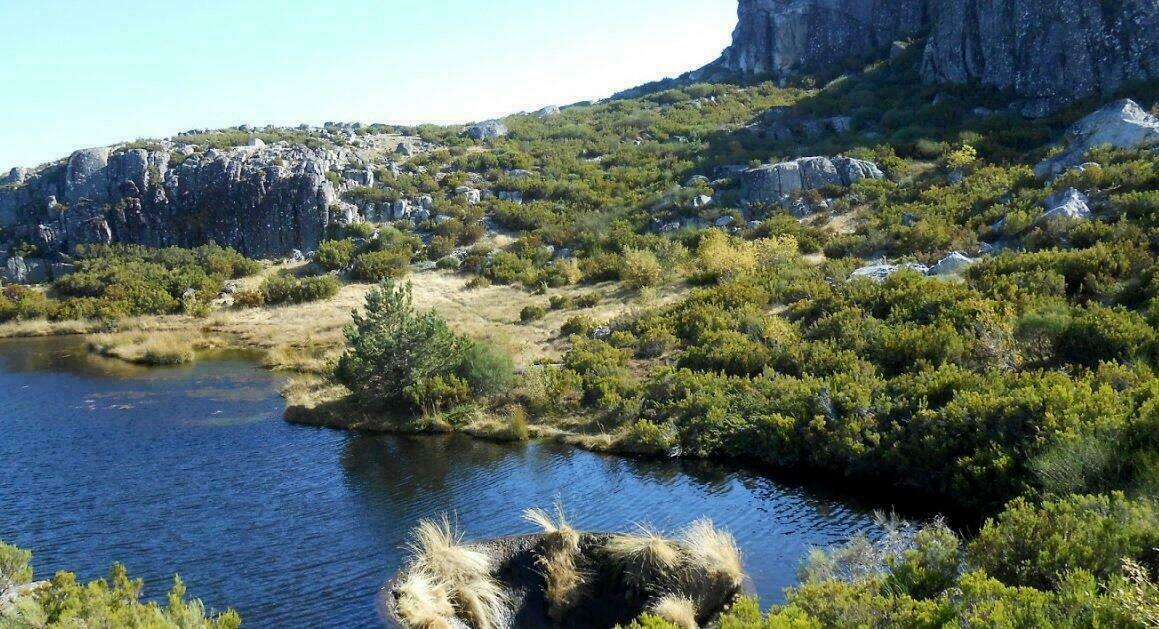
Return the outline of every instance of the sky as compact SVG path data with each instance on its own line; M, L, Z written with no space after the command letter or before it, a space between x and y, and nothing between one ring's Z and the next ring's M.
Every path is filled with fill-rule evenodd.
M0 0L0 168L32 166L68 155L73 150L137 139L169 136L187 129L269 124L290 125L331 121L411 124L464 122L609 96L616 91L694 69L714 60L728 43L736 18L736 0L197 0L182 2L171 0Z

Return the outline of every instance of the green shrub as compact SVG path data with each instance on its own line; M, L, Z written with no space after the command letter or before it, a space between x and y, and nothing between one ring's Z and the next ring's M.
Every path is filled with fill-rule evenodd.
M357 256L354 261L352 274L355 279L366 282L379 282L389 279L397 279L406 275L410 262L410 252L403 250L388 250L367 252Z
M539 304L533 304L522 307L520 314L520 322L527 323L544 318L547 313L547 308Z
M328 240L320 243L315 253L314 261L327 271L344 270L351 266L355 253L355 246L352 240Z
M1035 505L1021 498L1016 499L995 519L989 520L969 547L969 562L1008 584L1049 589L1058 587L1060 578L1069 571L1085 570L1104 580L1120 572L1123 558L1137 558L1159 546L1159 513L1148 500L1130 500L1119 492L1108 496L1075 496Z
M260 289L264 297L264 303L271 305L297 304L327 299L336 295L341 288L341 281L331 275L327 275L299 278L289 275L277 275L266 278Z
M438 259L436 267L443 270L458 270L461 264L459 258L452 256L448 256Z
M621 279L629 288L636 289L658 285L662 279L663 269L655 254L650 251L629 249L623 253L623 262L619 274Z
M515 379L515 367L511 356L493 345L482 342L475 342L465 350L456 373L467 382L474 393L487 396L505 393L513 387Z

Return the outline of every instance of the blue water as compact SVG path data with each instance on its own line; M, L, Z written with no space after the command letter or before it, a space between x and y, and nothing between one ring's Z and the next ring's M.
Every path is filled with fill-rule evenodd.
M766 603L782 600L782 590L794 582L797 563L811 546L837 543L870 526L867 513L831 498L744 472L710 465L607 457L551 444L503 445L455 437L405 437L358 434L289 425L282 420L281 379L242 360L215 360L177 368L144 369L86 355L75 339L0 341L0 539L34 551L34 565L41 579L65 568L87 580L103 576L117 560L146 582L146 597L164 597L175 571L211 609L236 608L248 627L355 627L379 625L375 591L400 567L407 532L421 517L452 513L472 539L530 531L519 517L525 507L547 506L560 495L575 524L588 530L623 530L642 520L672 530L705 515L737 535L754 588Z

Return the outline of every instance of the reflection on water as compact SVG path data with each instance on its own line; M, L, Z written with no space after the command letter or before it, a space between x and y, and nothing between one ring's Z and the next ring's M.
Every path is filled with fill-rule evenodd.
M810 546L837 543L869 525L865 512L829 497L743 472L698 462L640 461L602 456L552 444L504 445L457 437L412 437L357 434L292 426L282 421L277 377L236 359L173 368L146 369L86 356L76 339L0 342L0 538L35 550L39 575L68 567L88 580L99 576L118 559L147 581L147 595L162 596L173 572L180 572L191 591L215 608L236 607L250 626L367 626L377 621L373 599L376 588L400 567L407 531L422 517L452 512L474 538L525 532L518 513L562 497L576 524L591 530L622 530L641 520L672 530L705 515L736 533L756 589L768 603L780 599L782 589L793 582L796 564Z

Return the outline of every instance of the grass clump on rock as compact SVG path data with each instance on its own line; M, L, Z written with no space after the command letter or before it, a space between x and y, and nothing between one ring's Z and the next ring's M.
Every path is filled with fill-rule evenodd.
M644 614L679 627L700 627L716 618L740 594L740 555L731 536L713 527L707 520L694 523L673 539L642 525L637 532L621 534L579 532L570 524L558 502L552 510L528 509L523 518L540 529L536 534L500 538L466 545L445 520L423 522L416 531L411 547L414 558L393 582L385 610L404 627L439 627L444 626L501 627L544 626L606 628L627 625Z
M505 592L492 576L494 565L492 557L486 552L463 544L461 535L444 516L441 520L423 520L415 530L409 547L413 558L406 577L396 591L400 614L406 614L403 619L412 627L451 626L445 612L451 611L468 620L475 629L488 629L501 626L506 608ZM446 624L439 624L440 620L447 620Z

